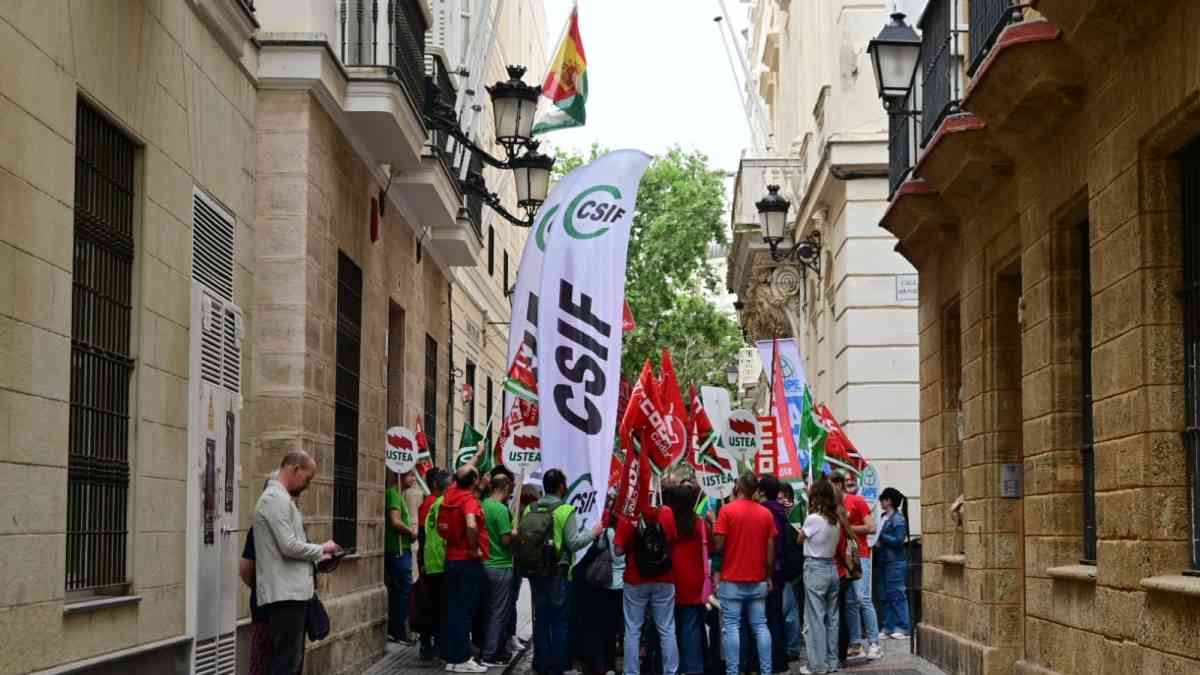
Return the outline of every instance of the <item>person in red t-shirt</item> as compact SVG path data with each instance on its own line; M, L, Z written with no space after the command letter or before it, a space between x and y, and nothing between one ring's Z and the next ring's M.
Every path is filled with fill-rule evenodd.
M716 523L714 540L715 550L723 555L723 563L717 595L723 611L724 647L727 675L738 675L740 662L740 628L743 614L746 614L755 637L759 660L759 673L772 674L772 643L766 617L766 597L773 584L771 577L774 569L775 543L778 532L772 514L754 499L758 490L758 478L748 471L739 478L735 489L737 498L721 509Z
M482 506L475 493L474 487L479 475L473 464L468 464L456 471L454 484L446 491L438 516L437 528L446 543L445 585L447 614L443 636L447 670L454 672L479 673L486 672L487 668L471 660L471 625L487 581L482 561L488 558L489 546Z
M663 501L674 513L678 538L672 551L672 564L675 575L675 624L679 655L679 673L691 675L704 672L703 636L703 616L704 604L708 599L705 589L709 534L707 523L693 511L699 494L698 486L686 480L664 490Z
M848 658L864 653L871 660L882 658L883 654L879 644L879 629L877 616L871 596L871 568L870 549L867 543L867 535L874 533L876 528L871 509L864 498L858 494L858 483L856 475L839 473L834 476L833 483L843 491L843 502L851 529L856 535L858 553L863 571L861 579L851 581L847 593L845 610L848 633L847 638L853 650L848 652Z
M624 589L623 596L625 624L624 643L624 675L638 675L640 638L647 608L651 612L659 635L662 652L663 675L676 675L678 671L678 649L676 640L674 612L675 604L675 578L672 569L656 576L644 577L638 567L637 540L654 527L660 527L669 545L673 545L677 538L676 520L670 506L652 508L642 515L638 524L622 518L617 529L614 548L617 555L625 555Z

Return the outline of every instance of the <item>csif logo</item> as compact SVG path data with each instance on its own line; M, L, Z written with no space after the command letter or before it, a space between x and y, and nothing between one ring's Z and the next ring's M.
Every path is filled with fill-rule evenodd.
M609 226L624 217L628 212L620 203L623 195L617 187L610 185L596 185L583 190L572 199L562 219L563 230L572 238L578 240L585 240L597 238L609 231ZM553 218L558 213L559 205L555 205L547 210L539 222L535 235L535 240L540 250L546 251L546 234L553 226Z
M568 488L567 502L576 507L577 511L582 514L588 514L596 504L596 491L593 486L590 473L585 473Z

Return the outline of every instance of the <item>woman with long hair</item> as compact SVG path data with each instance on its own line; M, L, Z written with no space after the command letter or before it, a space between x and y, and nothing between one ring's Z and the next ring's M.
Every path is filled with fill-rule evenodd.
M880 494L880 503L884 511L875 545L875 559L882 573L881 616L881 638L906 639L910 628L909 607L906 593L908 565L905 549L907 534L907 523L902 511L906 499L896 488L888 487Z
M678 672L682 675L691 675L704 673L704 607L712 588L706 588L707 543L710 536L706 522L695 513L699 490L694 483L686 480L664 489L663 500L674 516L678 537L673 546L672 561L674 567L676 636L680 661Z
M806 645L807 665L799 671L804 675L826 673L839 669L837 650L839 619L838 604L839 578L835 561L840 534L837 498L832 484L824 479L812 484L809 501L809 513L798 535L798 539L804 546L805 621L808 632Z

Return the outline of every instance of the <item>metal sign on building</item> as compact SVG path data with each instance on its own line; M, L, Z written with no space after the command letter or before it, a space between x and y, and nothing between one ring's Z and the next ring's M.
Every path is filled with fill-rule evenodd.
M914 302L918 301L919 280L919 274L895 274L895 300L898 302Z

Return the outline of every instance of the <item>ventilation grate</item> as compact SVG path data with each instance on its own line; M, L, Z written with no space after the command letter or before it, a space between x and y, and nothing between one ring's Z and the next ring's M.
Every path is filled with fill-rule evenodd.
M223 373L222 342L223 304L207 293L203 293L201 302L202 322L201 329L201 350L200 367L202 380L215 386L221 386Z
M196 189L193 202L193 278L206 286L227 302L233 302L234 278L234 220L231 214L204 193Z
M228 633L217 638L213 638L197 641L195 648L195 667L193 672L197 675L234 675L236 671L236 660L237 656L236 643L236 634Z
M224 321L222 336L224 341L223 376L223 384L226 389L236 394L241 394L241 378L242 319L241 315L233 306L227 306L224 312Z

